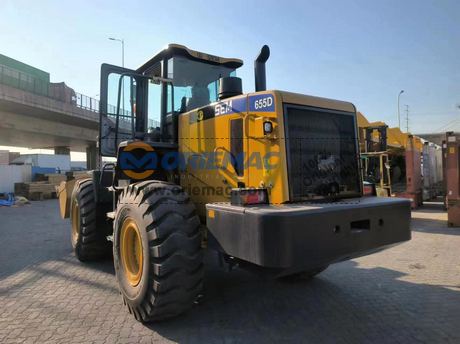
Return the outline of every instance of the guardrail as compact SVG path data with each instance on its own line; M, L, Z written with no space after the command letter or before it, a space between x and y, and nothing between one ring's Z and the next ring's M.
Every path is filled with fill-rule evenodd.
M49 97L49 83L45 81L41 80L29 75L5 66L0 66L0 84L4 84L9 86L39 95Z
M75 106L91 111L95 112L99 112L99 100L87 96L79 93L75 92L76 98Z
M100 104L99 100L76 92L64 83L51 83L37 78L27 74L0 64L0 83L14 88L67 103L69 103L86 110L98 113ZM131 123L131 111L121 109L120 114L122 118L121 120L126 122ZM117 111L117 107L109 104L107 109L109 114L115 117ZM148 127L160 127L160 122L152 119L148 119Z
M87 96L76 92L74 90L63 83L52 83L42 80L30 75L3 65L0 65L0 83L11 87L35 94L75 105L80 108L95 112L99 112L99 100ZM130 115L130 112L125 111L125 115Z

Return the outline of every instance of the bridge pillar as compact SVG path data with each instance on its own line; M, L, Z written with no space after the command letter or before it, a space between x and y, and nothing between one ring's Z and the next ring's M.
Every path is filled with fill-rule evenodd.
M54 154L57 155L70 155L70 148L64 147L55 147L54 150Z
M86 148L86 154L87 168L88 170L92 170L99 169L100 167L100 159L98 147L95 145L93 145Z

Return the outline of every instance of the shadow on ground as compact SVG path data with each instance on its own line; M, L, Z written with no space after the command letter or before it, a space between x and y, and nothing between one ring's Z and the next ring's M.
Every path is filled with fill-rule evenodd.
M241 271L236 274L227 274L219 271L215 264L209 269L203 292L206 302L181 317L165 322L145 325L167 339L180 343L218 342L221 338L231 336L237 342L245 343L290 342L325 342L333 340L356 342L357 339L379 341L393 336L399 338L405 337L409 341L447 337L454 332L460 340L460 333L456 324L460 319L458 308L460 304L460 286L437 286L410 283L398 280L406 274L384 268L360 269L354 260L335 265L309 282L289 283L277 281L264 282L254 275ZM438 300L449 301L446 307L440 308Z
M0 281L12 275L27 269L34 269L46 262L64 262L68 264L80 264L74 259L74 255L70 240L70 223L69 219L62 220L60 217L58 200L49 200L40 202L33 202L29 207L0 208ZM110 258L104 261L84 264L89 268L114 274L113 262Z
M447 212L443 202L443 198L439 197L435 201L431 202L424 202L423 206L419 209L412 212L412 230L416 232L439 234L450 235L460 235L460 227L447 227Z
M458 270L428 271L425 264L410 264L411 277L401 272L382 267L367 269L360 267L355 260L334 265L310 282L290 283L278 281L264 281L257 276L240 269L228 274L219 269L213 252L206 252L207 274L203 290L204 302L180 317L168 321L144 325L152 337L159 335L167 339L180 343L295 343L342 342L346 343L367 342L460 342L460 331L457 326L460 320L460 278L441 279L459 282L449 285L433 285L442 274L459 274ZM79 292L94 296L83 307L103 308L109 304L111 313L127 316L127 309L123 308L116 285L112 259L82 265L74 258L70 243L70 233L68 220L62 222L57 212L50 211L55 204L44 202L26 210L15 208L0 212L0 281L21 271L28 272L32 275L14 280L2 290L4 297L14 295L29 302L29 291L39 278L48 278L82 301ZM413 230L421 232L458 235L460 230L443 227L441 210L428 208L413 214L420 216L413 219ZM42 300L42 305L33 301L36 307L45 307L51 317L59 311L65 318L74 310L67 311L65 301L53 300L51 306ZM440 212L441 219L423 219L424 212ZM417 283L401 280L410 277ZM98 313L85 319L97 319ZM385 265L382 260L375 265Z

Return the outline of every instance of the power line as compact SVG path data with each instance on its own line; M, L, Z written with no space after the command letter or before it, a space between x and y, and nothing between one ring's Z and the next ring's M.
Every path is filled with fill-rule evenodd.
M446 115L450 114L454 114L459 113L455 110L451 110L449 111L434 111L412 112L413 114L422 115L442 114L446 114Z
M409 106L407 105L405 105L406 109L405 108L406 118L406 132L409 132Z
M450 122L447 124L446 124L442 127L436 130L435 132L444 132L448 130L449 128L458 124L460 124L460 122L457 118L457 120Z
M445 129L442 129L456 122L460 123L460 122L457 121L460 121L460 117L458 118L457 118L445 124L434 131L431 133L435 133L439 131L443 131Z
M439 122L432 119L416 119L415 124L420 123L431 123L436 124ZM410 115L412 116L411 118L413 118L413 114L411 113Z
M415 115L417 115L417 117L435 116L447 116L458 115L458 112L444 113L434 113L436 112L430 113L419 113L413 112L410 114Z
M460 127L460 122L458 122L454 124L449 127L448 127L442 131L456 131L453 129L456 129Z

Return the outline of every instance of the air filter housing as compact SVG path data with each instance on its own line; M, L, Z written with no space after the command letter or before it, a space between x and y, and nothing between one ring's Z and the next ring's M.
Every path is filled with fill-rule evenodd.
M242 79L237 77L223 77L219 79L219 99L222 99L221 100L242 94Z

